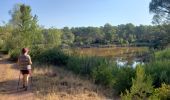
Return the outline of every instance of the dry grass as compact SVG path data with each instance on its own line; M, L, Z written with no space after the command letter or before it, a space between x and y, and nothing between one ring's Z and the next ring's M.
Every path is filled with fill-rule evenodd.
M47 100L105 100L108 98L112 98L112 91L110 91L99 86L97 86L93 84L89 80L80 78L80 76L77 76L72 73L68 71L63 70L65 69L50 66L42 67L42 65L40 69L40 67L34 69L34 71L33 88L36 94L40 99Z
M148 48L144 47L112 47L110 48L78 48L70 50L69 49L69 54L70 53L81 55L94 56L112 57L123 57L134 56L135 53L140 53L147 52L148 50ZM67 51L68 51L68 50L64 50ZM73 52L70 52L71 51Z

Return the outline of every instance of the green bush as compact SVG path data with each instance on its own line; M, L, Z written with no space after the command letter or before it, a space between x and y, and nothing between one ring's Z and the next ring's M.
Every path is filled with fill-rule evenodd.
M49 49L44 51L38 55L37 54L36 60L41 63L49 64L58 65L66 65L68 61L68 55L67 55L62 52L63 51L57 48L51 48L53 49Z
M98 57L80 56L70 56L67 64L66 69L68 69L76 73L76 74L87 75L85 76L90 76L93 81L97 84L103 84L105 86L111 87L115 89L118 93L125 91L125 89L129 89L131 87L132 83L131 79L135 76L135 70L131 67L121 67L119 68L114 62L102 57Z
M70 70L77 74L79 74L81 69L81 64L80 66L81 62L81 61L78 57L72 56L73 57L69 57L66 67L66 69Z
M91 77L92 81L93 79L96 84L102 84L106 86L112 87L114 82L114 74L118 73L117 72L117 66L115 66L115 63L111 62L107 59L102 57L97 57L81 56L70 56L68 61L67 66L66 68L70 70L71 70L77 74L85 75L89 77Z
M170 85L162 84L160 88L157 88L155 89L153 94L150 98L151 100L155 100L156 97L158 100L170 100Z
M170 60L170 48L167 48L167 49L160 51L156 52L155 55L155 59L158 60Z
M115 81L114 88L115 89L117 93L125 92L126 88L128 91L132 85L132 78L136 77L135 76L135 69L134 69L131 67L125 66L127 67L123 67L119 68L115 76L113 77L115 77Z
M161 61L155 61L150 63L145 66L144 65L146 73L149 75L151 75L152 79L153 77L153 82L154 86L159 87L160 87L162 83L170 84L170 61L168 60L165 60Z
M29 52L32 59L34 60L38 60L38 56L46 50L48 50L43 46L45 45L36 45L38 46L33 46L30 48L30 52Z
M21 51L19 50L15 49L10 51L9 50L10 60L13 61L17 61L19 54L20 56Z
M132 86L129 91L127 89L125 94L121 94L121 100L147 100L153 92L152 80L150 76L146 75L143 67L139 66L138 66L136 70L136 75L135 79L132 79Z
M95 57L83 56L71 55L73 56L69 56L68 62L66 67L70 70L71 70L76 73L79 74L86 75L90 75L93 69L98 66L102 64L104 61L105 63L105 58L99 57Z
M116 66L111 66L107 63L105 63L101 64L101 65L94 68L92 74L93 80L94 80L96 84L102 84L106 86L112 87L114 83L114 77L112 73L113 69L113 67L114 67Z

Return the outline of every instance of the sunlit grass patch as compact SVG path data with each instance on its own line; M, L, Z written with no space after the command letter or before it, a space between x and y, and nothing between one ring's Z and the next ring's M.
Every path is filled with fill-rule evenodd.
M68 100L71 98L73 98L75 100L80 100L81 98L84 100L101 100L105 98L106 98L104 92L108 93L108 95L112 96L111 93L107 92L109 90L103 90L102 92L102 87L98 86L95 85L88 80L87 79L83 79L79 76L77 76L74 74L61 68L59 68L52 66L45 66L47 67L40 66L42 67L37 67L35 68L33 74L33 90L38 97L47 100ZM54 98L56 99L53 99Z

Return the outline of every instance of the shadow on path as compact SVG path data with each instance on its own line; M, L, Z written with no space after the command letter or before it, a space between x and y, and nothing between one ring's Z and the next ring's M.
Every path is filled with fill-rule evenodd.
M22 94L25 93L32 92L32 90L30 86L29 85L28 91L24 91L24 89L22 89L22 83L20 80L19 87L18 86L18 81L19 80L7 80L9 81L4 81L0 82L0 87L1 85L0 90L0 94L17 94L22 92ZM18 89L16 88L18 87Z

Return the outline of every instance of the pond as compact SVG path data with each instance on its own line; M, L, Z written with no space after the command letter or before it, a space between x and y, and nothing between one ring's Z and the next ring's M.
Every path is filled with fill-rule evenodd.
M144 62L139 60L140 59L135 59L131 61L125 60L120 59L122 58L117 58L116 61L116 63L119 67L130 66L134 68L138 65L144 65Z

